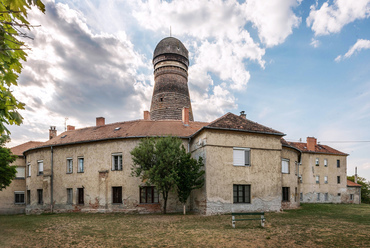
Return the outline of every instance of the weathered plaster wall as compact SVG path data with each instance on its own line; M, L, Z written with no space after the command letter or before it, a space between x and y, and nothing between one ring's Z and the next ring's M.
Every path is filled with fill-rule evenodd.
M346 170L347 166L346 161L346 156L326 154L303 153L302 158L302 178L301 191L303 195L302 203L313 203L317 202L326 203L339 203L344 202L347 189L347 185ZM324 167L324 159L328 159L328 166ZM337 160L340 159L340 167L337 169ZM316 167L316 158L319 158L319 165ZM340 176L340 184L337 183L337 176ZM316 183L316 176L319 176L319 183ZM328 182L323 181L326 175L328 178ZM325 199L325 195L327 192L327 199Z
M15 191L23 191L25 195L25 201L26 199L26 185L25 178L21 179L22 178L15 178L9 186L1 191L0 192L0 214L15 214L24 213L25 211L25 204L15 204ZM11 164L12 165L19 167L25 167L25 159L22 157L18 157L16 161Z
M289 187L290 196L289 201L285 202L282 202L282 208L285 209L295 208L299 207L300 203L299 194L300 190L300 186L298 183L298 177L299 169L300 169L298 164L299 162L299 151L290 148L284 147L283 147L281 155L281 159L289 159L289 173L282 173L282 187Z
M343 203L361 204L361 187L348 187L347 185L347 194L344 194L343 199ZM350 198L351 193L353 195L353 199L351 201L351 196Z

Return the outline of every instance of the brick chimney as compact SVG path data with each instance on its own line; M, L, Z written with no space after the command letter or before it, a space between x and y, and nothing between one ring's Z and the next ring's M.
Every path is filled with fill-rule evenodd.
M56 126L50 126L49 133L49 140L56 137L57 135L57 133Z
M75 126L69 125L67 125L67 131L71 131L75 130Z
M244 117L242 118L246 119L246 116L245 111L241 111L240 113L240 117Z
M182 121L185 126L188 126L189 124L189 108L185 107L182 109Z
M148 111L144 111L144 120L150 120L150 112Z
M96 117L96 126L104 126L105 124L105 118L103 117Z
M317 142L317 139L313 137L307 137L307 149L310 151L315 151L315 147Z
M356 184L358 180L357 171L357 167L355 167L355 174L354 181Z

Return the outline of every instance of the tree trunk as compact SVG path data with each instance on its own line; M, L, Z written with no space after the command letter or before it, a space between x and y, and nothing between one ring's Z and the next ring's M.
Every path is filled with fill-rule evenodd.
M163 214L167 214L166 213L167 204L168 192L167 193L163 192L164 205L163 210Z
M186 206L187 205L183 204L183 214L186 215Z

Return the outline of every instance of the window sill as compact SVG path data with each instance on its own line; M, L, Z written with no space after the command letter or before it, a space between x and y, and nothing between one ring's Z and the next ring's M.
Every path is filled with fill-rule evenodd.
M142 203L141 201L140 205L158 205L161 203Z
M25 203L13 203L16 205L25 205Z
M73 172L66 172L66 174L73 174Z
M82 172L76 172L79 173L84 173L84 171L80 171Z
M24 177L18 177L17 179L17 177L13 179L18 180L24 180L26 178Z
M122 205L124 203L120 202L122 203L112 203L112 205Z
M233 204L252 204L249 202L250 203L245 202L245 203L242 202L238 203L240 202L235 203L237 202L233 202Z
M110 170L113 171L122 171L122 169L117 169L119 170Z

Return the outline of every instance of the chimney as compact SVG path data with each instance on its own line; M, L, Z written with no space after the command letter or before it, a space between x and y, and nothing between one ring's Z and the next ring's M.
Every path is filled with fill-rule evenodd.
M242 118L246 119L246 116L245 111L241 111L240 113L240 117L244 117Z
M355 175L354 179L355 181L353 182L357 183L357 178L358 180L357 175L357 167L355 167Z
M310 151L315 151L315 147L316 145L317 139L313 137L307 137L307 149Z
M57 133L56 126L50 126L49 133L49 140L57 136Z
M188 126L189 124L189 108L185 107L182 109L182 121L185 126Z
M71 131L75 130L75 126L69 125L67 125L67 131Z
M144 120L150 120L150 112L148 111L144 111Z
M96 120L96 126L104 126L105 124L105 118L103 117L97 117Z

